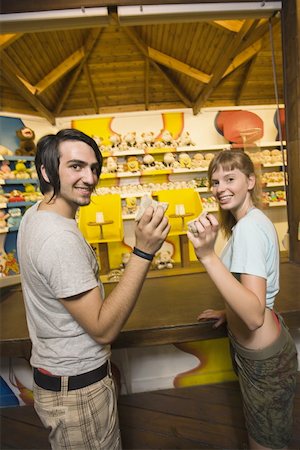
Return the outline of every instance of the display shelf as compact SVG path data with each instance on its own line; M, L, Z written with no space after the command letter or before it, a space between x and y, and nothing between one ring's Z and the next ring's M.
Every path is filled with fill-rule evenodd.
M0 277L0 288L3 288L16 285L21 283L21 278L19 274L15 275L11 275L3 277Z
M287 204L287 202L285 201L279 201L275 202L268 202L268 205L266 206L271 207L277 207L286 206Z
M4 155L6 156L0 155L0 161L6 160L9 161L34 161L35 159L35 157L34 156L30 156L14 155Z
M25 184L38 184L38 179L35 179L30 178L26 179L2 179L0 180L0 184L5 185L9 185L20 184L24 185Z

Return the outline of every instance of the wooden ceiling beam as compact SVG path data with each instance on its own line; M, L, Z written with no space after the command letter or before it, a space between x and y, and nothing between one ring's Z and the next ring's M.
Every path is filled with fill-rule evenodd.
M150 58L155 61L173 70L180 72L201 82L207 84L210 80L212 76L207 74L172 57L150 47L148 47L148 53Z
M231 73L246 62L258 54L262 47L262 40L260 40L239 54L233 59L231 64L230 64L225 72L222 77L223 78L230 74Z
M29 86L33 87L28 83L26 84L25 80L22 80L20 76L18 76L14 68L15 64L9 64L9 60L8 56L2 53L3 75L7 81L19 95L25 99L39 114L44 117L53 125L55 124L55 117L32 92Z
M147 111L149 108L149 75L150 69L149 60L147 57L145 60L145 86L144 90L145 104L145 110Z
M243 20L214 20L212 23L220 27L236 33L239 32L243 24Z
M185 94L181 91L176 83L174 83L170 76L162 69L162 67L149 57L148 47L141 39L133 29L132 27L122 27L122 29L134 43L144 56L149 59L152 66L155 67L170 85L178 96L187 107L191 107L192 105L191 101L187 98Z
M67 81L66 86L63 92L59 102L56 106L55 113L57 115L59 115L77 80L83 68L85 63L90 55L96 43L100 37L103 31L103 28L92 29L87 38L84 44L84 56L80 63L73 75L71 79Z
M88 67L86 63L85 62L83 69L88 85L89 89L89 93L95 110L95 114L99 113L98 112L98 106L96 97L93 85Z
M36 89L26 78L19 68L9 56L4 52L2 52L1 57L1 63L3 67L4 71L9 71L14 74L14 75L24 87L27 91L28 91L33 95L35 95L36 91Z
M20 38L23 34L24 33L16 33L14 34L6 34L0 35L0 52L11 45L14 42Z
M206 101L211 95L213 91L220 81L223 75L232 62L237 50L239 47L243 39L246 37L249 30L252 26L254 21L252 20L245 20L241 29L239 33L234 36L227 48L219 58L213 71L213 75L209 83L206 85L204 87L198 96L194 104L193 109L194 114L198 113L203 105Z
M36 90L38 95L42 93L61 78L64 76L80 63L84 57L84 49L80 48L67 58L49 73L41 80L35 85Z
M238 93L236 100L236 105L240 105L241 104L241 100L243 96L245 90L247 86L247 84L249 80L257 59L257 55L252 58L252 59L248 64L247 71L240 87Z
M263 38L265 34L269 31L269 21L260 21L259 25L242 41L237 51L239 53L262 38ZM270 19L270 20L273 27L280 21L280 17L275 16Z

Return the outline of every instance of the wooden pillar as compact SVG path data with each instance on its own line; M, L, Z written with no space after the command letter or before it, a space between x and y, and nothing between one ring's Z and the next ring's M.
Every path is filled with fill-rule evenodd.
M286 116L287 150L288 154L288 179L289 183L288 190L288 215L290 242L290 261L300 264L300 233L299 229L300 219L300 0L283 0L282 5L282 29L283 51L284 76Z

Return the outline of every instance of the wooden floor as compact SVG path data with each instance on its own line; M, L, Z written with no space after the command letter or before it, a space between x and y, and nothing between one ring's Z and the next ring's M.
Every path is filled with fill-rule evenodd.
M173 389L119 396L119 413L123 444L123 448L139 450L146 449L208 449L216 449L229 450L246 449L247 436L244 425L240 393L237 382L230 382L213 385ZM30 449L42 450L51 448L47 442L47 434L31 406L18 407L0 409L1 419L1 443L0 448L4 450L11 449L25 450ZM290 449L300 450L300 374L299 372L294 418L294 431Z

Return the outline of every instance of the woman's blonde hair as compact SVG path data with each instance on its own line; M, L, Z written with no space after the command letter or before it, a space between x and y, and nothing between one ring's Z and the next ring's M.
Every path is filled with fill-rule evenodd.
M236 169L240 170L246 177L255 176L255 183L253 188L250 192L251 198L254 206L261 208L262 204L262 193L260 180L260 176L248 154L241 150L223 150L217 154L210 163L208 173L209 186L212 187L212 177L214 172L221 166L224 171L230 171ZM232 228L236 223L236 219L230 211L219 209L220 227L228 239L232 233Z

